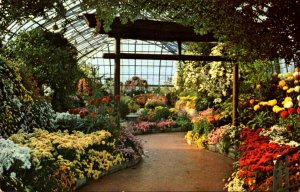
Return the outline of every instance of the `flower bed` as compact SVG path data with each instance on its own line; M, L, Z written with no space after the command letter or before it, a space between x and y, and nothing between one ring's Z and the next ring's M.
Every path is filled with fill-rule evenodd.
M264 136L266 130L261 129L253 130L246 128L242 130L241 138L243 141L238 149L241 151L241 156L237 164L238 166L236 170L228 180L228 182L225 187L226 187L228 191L270 191L272 186L272 179L273 173L274 163L279 156L293 148L296 145L292 145L280 144L275 142L267 136ZM298 178L299 180L299 167L291 167L290 170L293 169L292 175L290 175L291 180ZM300 158L300 152L299 152L289 158L289 162ZM298 145L300 144L294 141L293 143Z
M136 124L132 125L132 128L135 132L135 134L143 133L143 134L147 133L164 132L179 131L182 129L180 128L174 128L175 122L171 120L162 120L158 122L149 122L145 121L139 122Z
M111 135L108 131L97 131L90 134L85 134L76 130L71 134L67 132L49 132L45 130L35 129L33 133L26 134L22 131L13 135L7 140L2 139L0 142L6 151L12 148L19 149L12 151L13 155L1 156L1 161L10 163L0 167L1 173L0 181L6 184L1 185L1 190L16 191L30 190L43 191L73 191L76 187L76 182L84 178L91 179L97 179L104 174L107 174L112 168L125 162L129 162L140 158L143 152L140 143L127 130L118 143Z

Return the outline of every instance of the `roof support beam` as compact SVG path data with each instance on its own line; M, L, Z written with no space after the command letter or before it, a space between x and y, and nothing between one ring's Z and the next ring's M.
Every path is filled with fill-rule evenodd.
M124 53L120 53L118 56L114 53L104 53L103 56L103 58L108 59L114 59L117 57L119 57L121 59L132 59L151 60L179 60L198 61L229 61L229 60L223 57L219 56L207 56L189 55L167 55L149 54L136 54Z
M110 27L112 29L108 32L104 31L103 23L96 20L96 15L92 14L84 14L83 17L87 23L90 28L94 28L98 26L100 30L96 31L100 34L107 34L111 37L119 37L123 39L137 39L142 40L165 41L171 41L194 42L218 42L218 41L211 32L204 35L200 35L195 33L192 27L182 25L178 23L172 22L159 21L151 20L145 20L139 19L133 22L127 22L126 24L122 24L119 17L116 17Z

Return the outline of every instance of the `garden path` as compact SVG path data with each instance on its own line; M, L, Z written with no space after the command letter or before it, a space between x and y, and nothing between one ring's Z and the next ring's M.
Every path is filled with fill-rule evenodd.
M203 149L199 149L193 145L188 145L184 138L185 132L177 132L175 133L166 133L143 135L137 136L143 140L145 155L139 164L131 168L126 169L104 177L96 181L90 181L87 185L82 187L79 191L84 192L113 191L222 191L224 186L222 179L231 174L233 160L216 153Z

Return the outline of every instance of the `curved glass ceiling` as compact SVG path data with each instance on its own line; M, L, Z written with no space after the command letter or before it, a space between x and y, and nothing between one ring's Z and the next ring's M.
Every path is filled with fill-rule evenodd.
M88 63L97 70L97 76L101 76L105 75L105 78L113 78L114 70L114 61L110 59L103 59L101 54L106 53L114 52L114 39L104 34L99 34L95 35L93 29L90 29L83 18L82 15L86 13L94 13L96 10L83 11L80 6L80 0L69 0L64 3L66 10L66 17L63 19L58 19L56 13L51 11L47 13L47 18L39 17L33 18L29 21L21 23L14 22L8 27L4 36L4 43L9 41L14 38L21 31L27 31L37 27L41 27L53 32L61 32L71 43L75 45L79 53L78 58L79 62L82 63L86 62ZM121 81L123 82L129 79L133 76L140 76L140 78L147 80L149 84L161 85L166 84L170 84L170 80L175 72L175 61L143 60L124 60L121 61ZM166 54L175 54L177 51L177 44L174 42L157 42L151 41L129 40L121 40L121 52L132 53Z

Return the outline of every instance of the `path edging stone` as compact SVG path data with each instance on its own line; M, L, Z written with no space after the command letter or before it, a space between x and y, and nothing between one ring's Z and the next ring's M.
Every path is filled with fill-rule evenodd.
M129 160L131 161L126 161L120 164L112 166L109 170L100 174L99 179L104 176L111 174L112 174L121 170L132 167L138 164L142 159L142 158L140 155L137 159ZM88 180L86 177L82 179L78 179L76 182L76 189L77 189L85 185L89 182L89 178Z

